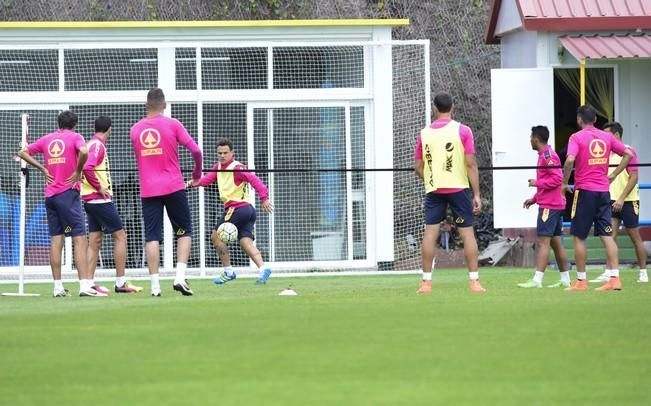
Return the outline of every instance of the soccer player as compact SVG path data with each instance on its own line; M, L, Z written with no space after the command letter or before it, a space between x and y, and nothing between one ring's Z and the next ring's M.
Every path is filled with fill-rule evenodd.
M567 254L562 244L561 238L562 224L562 217L567 199L561 193L561 188L563 176L560 166L560 158L548 143L549 131L547 127L539 125L532 127L530 140L532 149L538 152L538 157L536 179L528 179L529 187L536 187L536 193L532 198L525 200L523 205L526 209L535 204L539 205L537 224L537 237L538 252L536 258L536 270L532 279L517 286L524 288L541 288L545 270L548 262L549 250L551 244L560 272L560 281L548 286L555 288L562 287L566 288L570 286L570 279L567 267L568 261Z
M610 193L612 209L612 222L613 236L615 240L622 220L635 249L639 267L639 277L638 282L643 283L648 283L648 276L646 266L647 253L639 231L639 198L638 175L638 168L634 165L638 163L638 159L636 151L632 147L627 146L633 154L630 166L618 176L614 180L610 185ZM623 128L619 122L611 122L604 125L604 130L614 135L618 140L622 140L623 132ZM610 153L610 165L618 165L621 159L618 155ZM608 280L610 276L606 271L603 274L590 282L604 282Z
M114 256L116 271L115 293L123 293L140 292L143 288L130 284L127 280L125 275L127 242L127 236L120 217L112 200L113 193L107 153L105 143L112 134L111 127L112 123L110 117L100 116L95 121L94 127L95 135L87 144L89 156L83 168L84 176L81 186L81 194L88 220L89 238L88 258L90 276L94 277L104 232L111 235L114 242ZM96 284L92 287L98 291L106 294L110 292L104 287Z
M473 228L473 215L479 213L481 209L478 168L476 163L473 136L470 128L452 119L453 101L448 93L440 93L434 99L437 119L421 131L417 143L415 153L415 172L424 182L426 194L425 201L425 226L422 244L422 282L417 294L431 294L432 270L441 223L446 217L447 207L451 208L456 226L463 241L465 258L469 271L469 287L472 292L485 292L479 281L478 268L478 249ZM472 197L470 190L469 185L472 189Z
M233 143L227 139L218 140L217 149L218 162L213 167L217 172L212 172L204 176L200 180L187 182L189 187L198 186L205 187L217 181L221 200L224 204L225 214L216 224L211 234L211 239L225 268L223 273L214 280L214 284L224 284L236 278L236 274L232 268L228 246L218 238L217 228L224 222L231 222L237 227L239 242L242 249L258 267L259 275L255 284L265 284L271 273L271 269L265 266L261 253L254 244L254 229L256 218L256 209L250 204L249 185L253 187L258 194L265 210L270 214L273 210L273 206L268 199L269 195L268 189L260 179L252 172L218 172L220 170L235 171L247 168L244 165L234 159Z
M88 268L87 252L88 242L86 238L85 220L81 205L79 186L83 168L88 156L87 149L83 137L74 131L78 122L78 116L70 111L63 111L58 116L59 129L42 137L22 150L17 155L31 165L37 168L46 177L45 198L49 234L51 238L50 261L54 282L53 297L68 297L68 291L64 288L61 277L62 250L66 236L72 236L75 259L80 284L79 295L83 297L97 297L106 295L92 288L93 283ZM44 165L42 165L31 156L39 153L44 155Z
M151 296L160 296L161 292L159 280L160 242L162 238L163 216L163 208L165 207L177 238L177 258L176 275L172 288L185 296L191 296L193 292L185 279L185 274L191 246L192 225L190 211L186 194L184 179L181 172L178 154L178 143L191 151L194 163L193 178L197 180L201 177L202 167L202 152L179 121L162 115L167 105L163 91L159 88L153 88L148 92L146 106L147 116L131 127L130 136L138 165L140 181L140 191L144 221L147 259L151 282Z
M572 169L576 164L575 181L571 218L571 233L574 237L575 259L577 270L577 279L568 290L589 290L586 275L586 254L585 241L593 224L595 236L599 236L606 250L607 261L606 268L611 277L598 290L622 290L622 285L619 277L617 245L612 237L611 210L609 187L610 180L614 179L627 167L633 156L632 151L609 133L595 128L596 114L594 108L585 104L577 109L577 122L581 129L570 137L567 152L567 158L564 166L563 193L569 189L568 180ZM623 157L617 168L608 176L609 159L611 151Z

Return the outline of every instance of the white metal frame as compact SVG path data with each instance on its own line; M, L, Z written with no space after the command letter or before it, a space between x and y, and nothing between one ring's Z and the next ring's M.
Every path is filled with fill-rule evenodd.
M253 41L241 40L234 42L224 38L220 40L168 40L153 42L138 38L104 41L90 37L88 42L61 40L57 42L37 43L0 43L0 50L15 49L54 49L58 51L58 65L59 85L58 91L40 92L0 92L0 109L36 109L42 107L47 109L66 108L72 104L98 103L103 104L142 104L146 90L122 91L65 91L65 49L118 49L135 48L158 49L159 85L165 89L169 104L190 102L197 104L198 134L199 145L203 148L203 103L247 103L247 134L253 134L253 108L303 107L308 106L318 107L329 106L345 107L346 119L346 163L350 168L352 156L350 120L350 106L364 106L365 122L365 165L377 164L374 153L373 128L378 117L376 113L375 74L377 54L385 55L392 46L411 45L423 45L425 58L426 114L429 122L431 113L429 40L393 41L359 40L322 38L310 41L281 40L263 41L257 40ZM363 52L364 78L363 88L299 89L273 89L273 48L280 47L362 46ZM268 68L267 73L267 89L207 90L202 89L201 48L246 48L267 47ZM366 228L366 260L354 260L352 212L352 174L348 172L346 178L347 197L348 259L344 261L316 261L308 263L310 267L325 269L337 269L347 265L358 267L375 267L378 258L376 216L376 174L366 177L365 204ZM196 72L197 88L193 90L175 90L175 48L194 48L196 52ZM205 239L205 194L201 189L199 193L200 225L200 260L201 276L206 274L206 255L207 245ZM248 136L248 163L251 168L255 168L253 136ZM171 249L165 249L164 262L166 270L171 270L173 261ZM274 262L278 269L296 269L296 263ZM165 247L171 247L171 227L166 224ZM56 100L56 104L43 103L42 100Z

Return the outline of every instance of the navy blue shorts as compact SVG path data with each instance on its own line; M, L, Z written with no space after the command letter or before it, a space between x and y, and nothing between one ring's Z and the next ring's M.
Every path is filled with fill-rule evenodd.
M542 208L539 208L537 223L537 236L542 237L549 237L560 236L562 232L562 216L565 209L558 210Z
M113 202L106 202L104 203L84 203L84 208L87 214L88 228L89 232L98 232L102 231L107 234L112 234L115 232L123 229L123 225L121 219Z
M47 216L49 235L52 236L62 235L75 237L86 235L85 221L83 211L81 205L80 192L74 189L69 190L45 199L45 204Z
M162 241L163 217L163 207L167 210L168 217L172 225L175 237L188 237L192 236L192 224L189 206L185 189L167 195L154 197L142 198L142 211L144 220L145 232L145 241Z
M621 220L626 228L637 228L639 225L639 201L625 201L620 212L612 211L612 218L615 218ZM611 201L611 206L613 202L615 201Z
M594 224L594 236L612 236L610 193L608 192L600 192L581 190L575 190L573 200L571 218L572 216L571 234L583 240L587 239L590 229Z
M238 228L238 240L247 237L254 240L255 238L254 230L256 218L256 210L251 204L237 208L230 208L226 210L224 217L219 220L213 229L216 230L219 226L225 222L231 222Z
M473 216L472 201L470 189L465 189L461 191L449 194L444 194L428 193L425 198L425 223L428 225L438 224L445 220L448 206L450 207L453 215L453 220L457 227L471 227L473 224Z

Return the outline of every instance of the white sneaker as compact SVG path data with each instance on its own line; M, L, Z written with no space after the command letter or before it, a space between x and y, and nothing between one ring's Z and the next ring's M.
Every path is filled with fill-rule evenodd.
M589 281L591 283L602 283L607 281L611 278L610 277L606 272L604 272L596 278Z
M92 288L90 288L79 292L79 296L82 297L107 297L108 295L104 293L98 291Z
M639 278L637 282L640 283L648 283L649 281L648 274L646 273L640 273Z
M53 291L53 297L64 297L69 296L69 291L66 289L56 289L56 287Z

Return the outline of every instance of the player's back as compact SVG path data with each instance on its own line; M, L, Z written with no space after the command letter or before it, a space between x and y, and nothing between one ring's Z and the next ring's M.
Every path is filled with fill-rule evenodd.
M568 155L574 155L576 158L575 163L576 167L575 176L575 180L576 188L584 190L603 192L609 191L608 170L609 158L612 150L620 155L626 147L615 139L610 133L598 129L594 127L587 127L573 134L570 138L568 150Z
M78 161L78 150L85 145L85 141L81 135L73 131L66 129L61 129L53 132L44 136L34 143L28 146L28 151L30 154L39 153L43 153L45 166L54 179L53 183L46 185L45 190L46 197L50 197L58 194L77 186L66 182L74 173L76 169Z
M158 115L154 117L146 117L142 119L131 128L130 135L139 169L141 197L163 196L181 190L185 187L178 156L178 143L186 145L184 136L190 137L179 121L162 115Z

